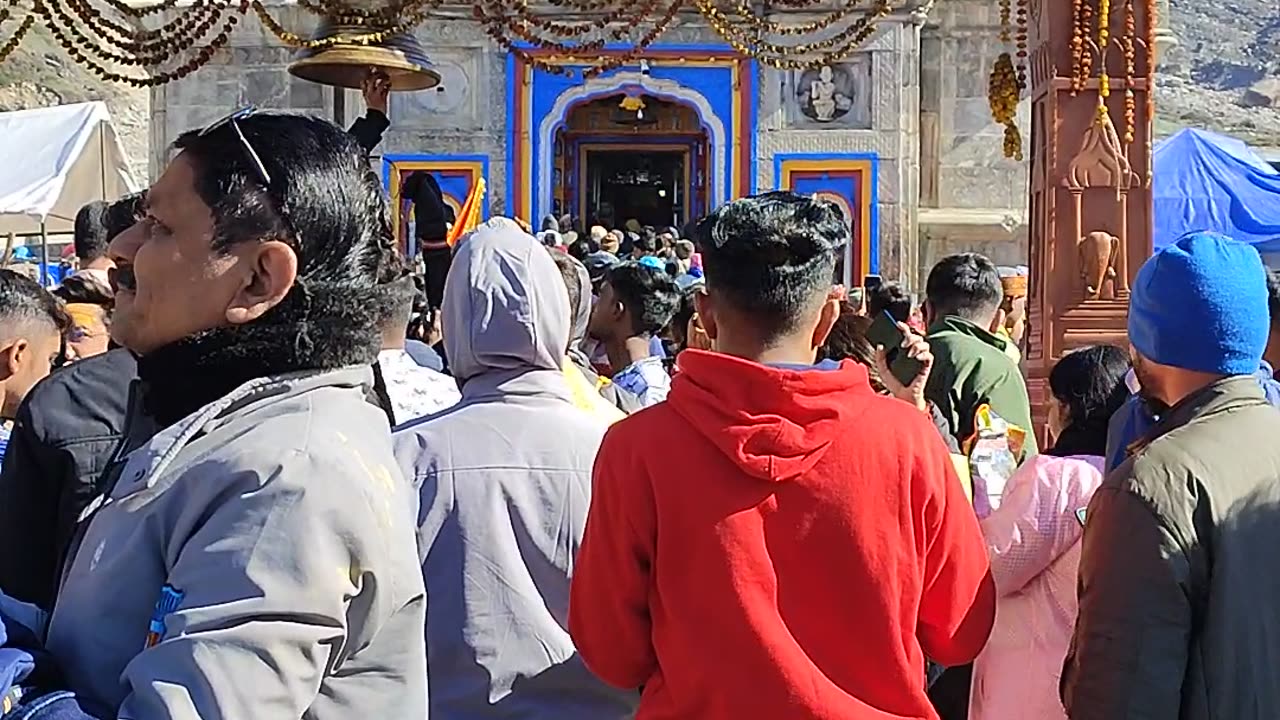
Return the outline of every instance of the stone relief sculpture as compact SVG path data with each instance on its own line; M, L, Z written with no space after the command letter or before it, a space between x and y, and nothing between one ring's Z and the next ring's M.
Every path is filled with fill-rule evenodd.
M1119 238L1106 232L1096 231L1089 233L1078 241L1078 260L1083 281L1086 300L1115 299L1116 260L1121 244Z
M789 114L795 124L815 126L834 126L852 128L870 128L871 74L871 56L864 53L841 63L797 72L792 75L791 110Z
M819 78L810 82L810 110L819 122L829 122L834 119L837 108L847 110L852 100L837 91L833 78L833 72L830 66L823 66L820 71Z

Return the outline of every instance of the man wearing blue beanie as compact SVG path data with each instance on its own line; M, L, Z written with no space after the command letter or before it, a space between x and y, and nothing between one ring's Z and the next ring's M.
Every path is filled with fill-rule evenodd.
M1061 684L1063 704L1072 720L1143 718L1258 720L1280 718L1280 688L1266 659L1280 654L1280 574L1275 571L1271 549L1280 545L1280 413L1270 406L1254 374L1259 369L1270 326L1265 270L1256 250L1217 233L1193 233L1146 261L1132 286L1128 336L1142 399L1157 420L1126 449L1127 457L1106 479L1080 517L1085 526L1079 572L1079 613Z

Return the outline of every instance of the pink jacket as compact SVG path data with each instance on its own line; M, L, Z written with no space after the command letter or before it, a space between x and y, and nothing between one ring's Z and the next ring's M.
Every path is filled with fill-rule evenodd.
M988 643L974 664L969 716L970 720L1008 720L1012 718L1035 718L1039 720L1066 720L1059 696L1059 680L1077 612L1077 573L1083 529L1075 511L1086 506L1103 479L1104 458L1089 456L1063 458L1041 455L1026 462L1007 482L1000 507L980 522L990 553L991 568L998 592L997 617Z

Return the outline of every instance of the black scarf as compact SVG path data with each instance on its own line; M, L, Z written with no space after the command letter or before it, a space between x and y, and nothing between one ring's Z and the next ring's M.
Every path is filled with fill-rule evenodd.
M392 294L387 286L351 289L318 283L305 283L301 278L281 303L252 323L208 329L164 346L139 358L138 373L143 385L143 411L163 426L168 426L253 379L286 373L313 370L332 370L349 366L374 364L381 342L379 323ZM384 385L380 385L370 399L391 415Z

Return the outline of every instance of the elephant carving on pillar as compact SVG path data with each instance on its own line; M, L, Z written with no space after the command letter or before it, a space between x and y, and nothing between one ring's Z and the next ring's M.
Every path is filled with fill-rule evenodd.
M1116 299L1115 280L1117 274L1115 265L1121 242L1118 237L1102 231L1087 233L1078 243L1078 253L1079 265L1084 287L1084 299L1089 300L1105 299L1109 300Z

